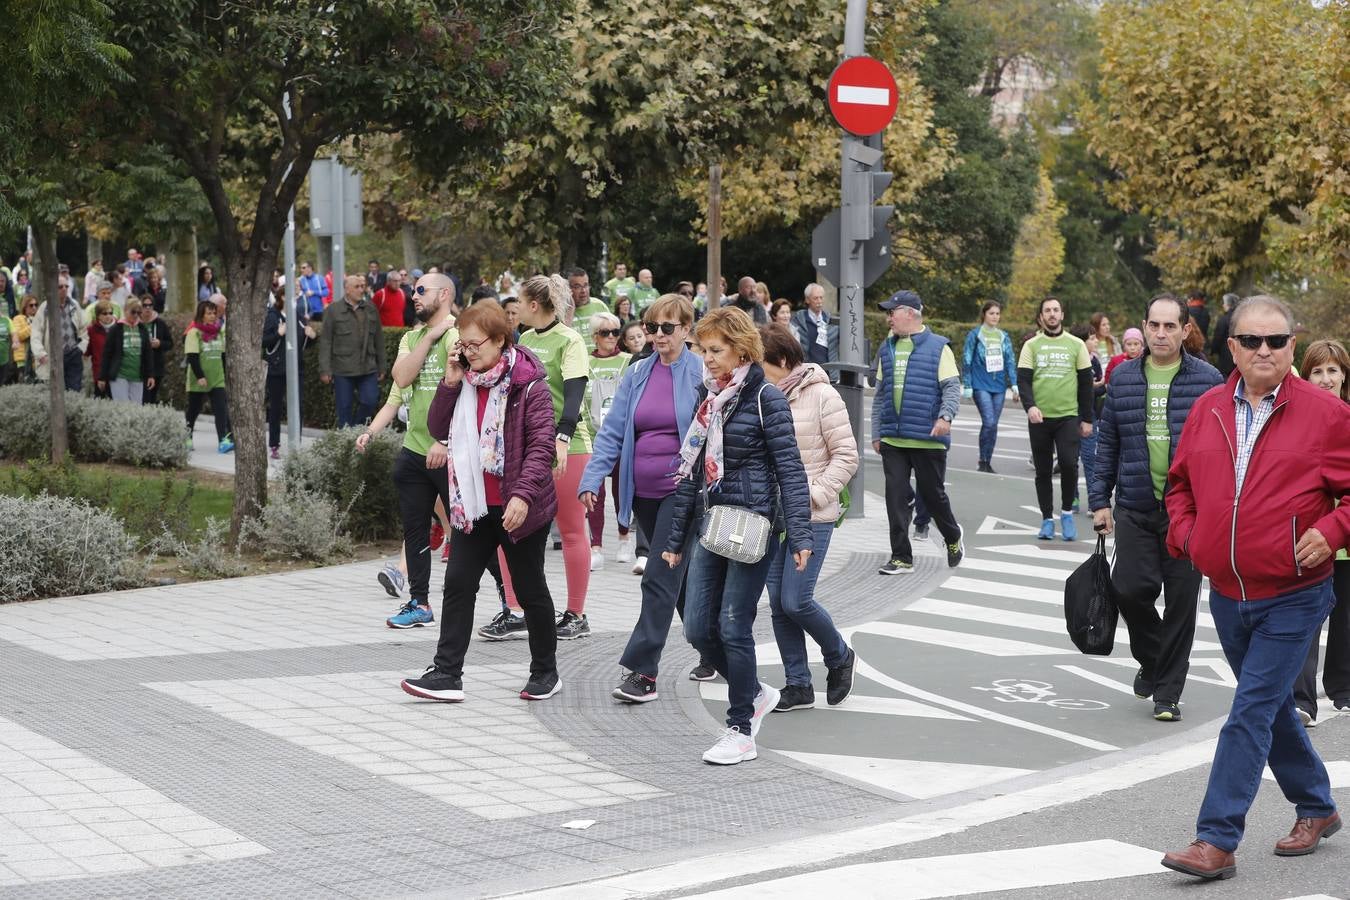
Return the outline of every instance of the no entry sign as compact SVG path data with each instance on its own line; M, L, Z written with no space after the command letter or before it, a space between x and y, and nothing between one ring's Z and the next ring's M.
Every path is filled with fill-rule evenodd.
M828 87L828 99L830 110L840 126L854 135L866 137L884 130L895 114L898 102L897 84L885 64L872 57L860 56L845 60L832 72Z

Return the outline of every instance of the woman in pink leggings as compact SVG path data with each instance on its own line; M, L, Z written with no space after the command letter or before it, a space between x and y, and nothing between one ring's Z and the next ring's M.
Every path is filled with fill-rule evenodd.
M577 497L579 480L590 458L593 435L589 420L581 413L589 382L590 362L582 336L560 320L560 314L570 307L571 299L567 282L557 275L549 277L538 275L525 281L519 291L521 335L519 343L530 350L543 364L552 396L557 433L554 476L560 501L555 521L560 531L567 590L567 608L557 623L557 639L566 640L589 636L590 630L584 609L589 580L591 557L585 517L586 510ZM503 565L508 607L478 633L488 640L524 639L526 627L507 569Z

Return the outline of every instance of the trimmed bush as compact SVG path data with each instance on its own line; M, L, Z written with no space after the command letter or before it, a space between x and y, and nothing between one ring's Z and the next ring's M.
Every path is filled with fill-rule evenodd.
M402 435L386 431L370 441L364 454L357 452L354 441L363 429L350 428L326 432L299 452L287 456L282 473L285 494L292 496L314 495L328 499L336 509L348 510L345 519L346 531L358 541L396 537L402 534L396 489L392 479L394 463L402 445Z
M142 467L179 468L186 466L188 456L182 414L161 406L139 406L94 398L68 392L65 397L70 452L75 459L88 462L118 462ZM12 385L0 389L0 456L22 459L45 457L49 454L51 439L48 385Z
M330 498L311 491L299 489L272 496L258 518L246 520L241 529L240 544L270 560L292 559L328 563L351 552L351 542L343 532L344 520L348 511L342 509ZM360 490L351 503L358 502Z
M49 597L102 592L144 584L144 569L135 556L135 543L115 516L78 501L44 495L34 498L0 496L0 520L6 523L0 534L0 603Z

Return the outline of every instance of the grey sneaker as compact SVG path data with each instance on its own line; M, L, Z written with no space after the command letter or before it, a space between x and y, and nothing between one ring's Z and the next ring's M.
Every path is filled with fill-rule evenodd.
M913 574L914 566L912 562L905 561L898 558L892 558L889 562L878 570L879 574L890 575Z
M591 632L585 614L578 615L569 611L565 611L556 624L557 640L571 640L590 636Z
M913 535L915 540L925 540L929 539L930 531L929 526L926 524L922 526L915 525Z
M523 639L527 637L527 630L523 615L514 615L504 610L488 624L478 630L478 634L485 639L491 641L498 641Z

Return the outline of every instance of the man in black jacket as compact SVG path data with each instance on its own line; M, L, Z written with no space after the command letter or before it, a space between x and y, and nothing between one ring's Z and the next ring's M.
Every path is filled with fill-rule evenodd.
M1241 298L1236 293L1228 293L1223 295L1222 302L1223 313L1215 322L1211 347L1214 353L1215 366L1226 380L1231 373L1236 368L1232 352L1228 345L1228 341L1232 311Z
M1122 363L1113 373L1098 426L1097 454L1089 485L1089 499L1097 532L1116 535L1113 581L1120 596L1120 611L1128 626L1131 652L1141 666L1134 680L1134 693L1141 699L1153 698L1156 721L1181 721L1179 702L1186 678L1195 629L1200 573L1188 560L1172 558L1165 547L1169 520L1163 500L1167 485L1167 473L1187 417L1195 400L1222 381L1218 371L1196 356L1182 352L1183 339L1193 326L1183 302L1168 293L1151 300L1143 325L1148 344L1142 357ZM1155 606L1160 590L1164 597L1164 612L1160 619ZM1116 503L1114 516L1109 504L1114 491Z

